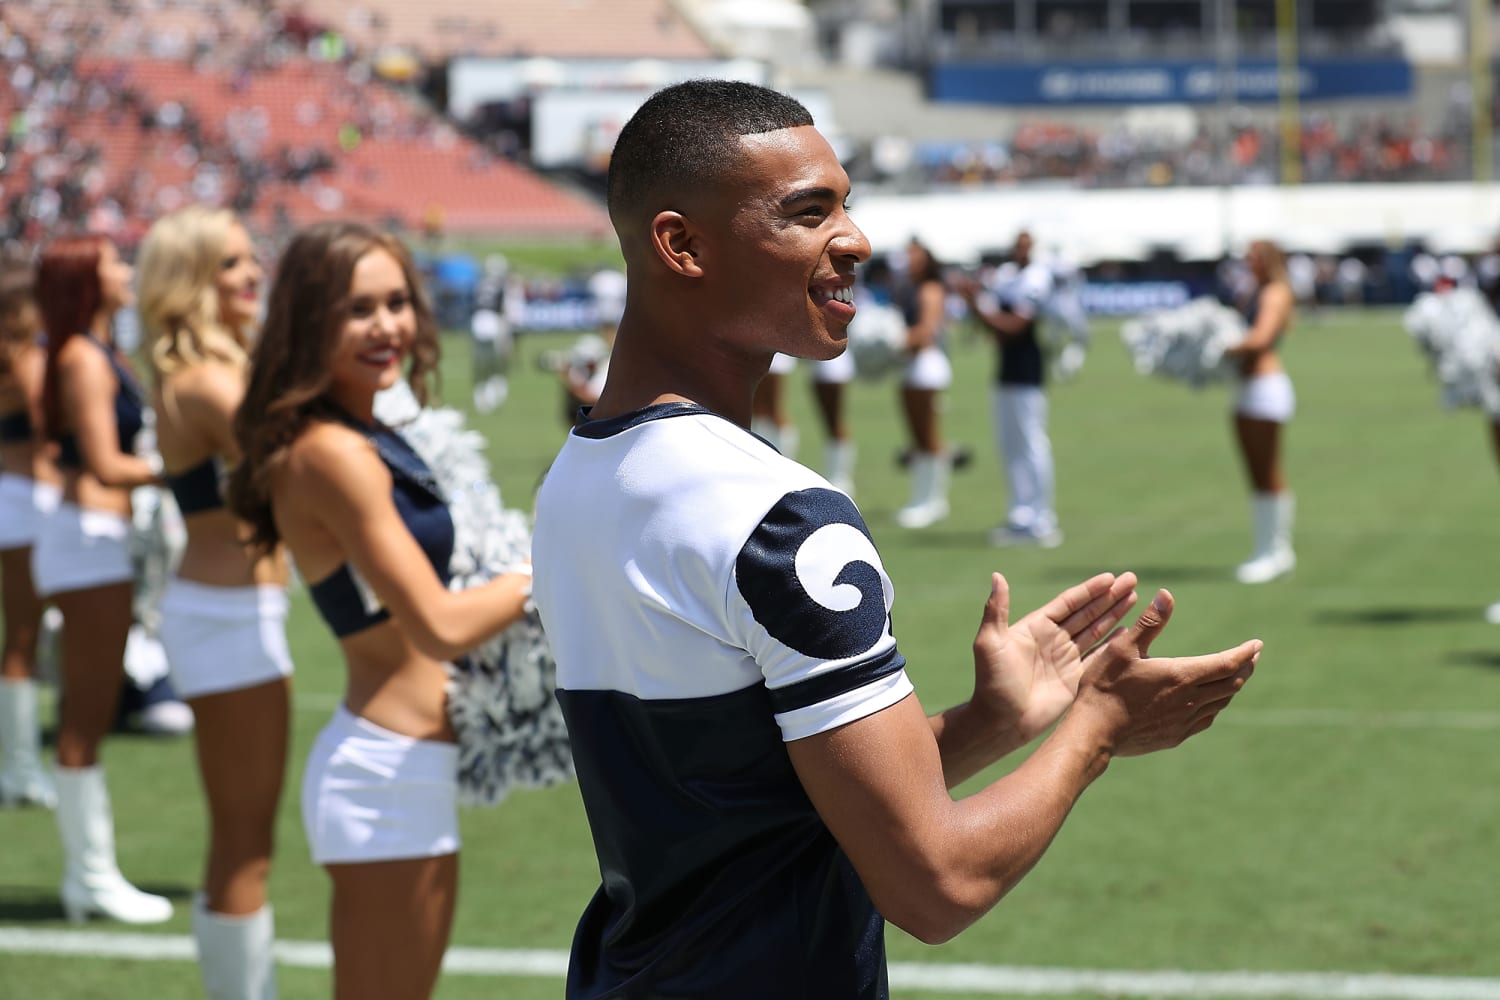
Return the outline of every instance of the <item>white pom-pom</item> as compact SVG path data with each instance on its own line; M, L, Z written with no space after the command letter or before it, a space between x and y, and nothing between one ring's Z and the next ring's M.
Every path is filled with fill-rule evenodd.
M1243 341L1246 333L1245 321L1238 313L1209 297L1201 297L1177 308L1154 313L1128 321L1121 327L1121 336L1138 372L1182 381L1195 388L1231 378L1236 370L1225 350Z
M1404 325L1419 347L1427 354L1440 386L1440 399L1444 408L1479 407L1493 418L1500 419L1500 383L1496 380L1500 369L1500 321L1484 297L1475 288L1459 287L1440 292L1425 292L1418 296L1404 314Z
M555 699L556 666L535 610L529 610L523 618L449 667L447 710L459 744L459 801L466 805L497 805L513 787L545 787L569 779L573 773L570 744L560 706ZM531 527L525 513L504 508L484 456L485 438L466 428L463 415L452 409L421 408L404 382L377 395L375 414L385 424L396 427L431 470L448 499L456 537L449 566L452 590L464 590L529 564Z
M892 306L866 299L858 302L855 315L848 328L848 349L852 355L857 373L861 378L878 379L888 374L906 361L907 327L900 310Z

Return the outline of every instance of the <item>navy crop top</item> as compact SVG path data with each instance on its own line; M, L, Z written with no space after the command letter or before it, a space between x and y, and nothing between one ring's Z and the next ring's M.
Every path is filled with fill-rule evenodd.
M433 568L446 586L450 578L449 566L454 544L454 528L445 497L430 469L398 432L387 427L361 425L350 421L351 425L365 434L393 476L392 497L399 515L428 558ZM388 620L390 616L370 587L350 564L345 563L328 576L308 588L314 604L337 637L343 638Z
M225 506L220 484L222 465L218 456L212 456L180 473L165 475L165 481L172 493L181 514L185 516L207 511L221 509Z
M0 415L0 443L22 443L32 440L33 430L28 411L21 410Z
M129 454L134 451L135 439L144 426L145 405L143 393L132 371L122 363L115 350L88 335L81 335L104 352L118 381L118 387L114 400L114 407L120 452ZM58 465L63 468L82 469L83 463L75 433L65 432L58 437Z

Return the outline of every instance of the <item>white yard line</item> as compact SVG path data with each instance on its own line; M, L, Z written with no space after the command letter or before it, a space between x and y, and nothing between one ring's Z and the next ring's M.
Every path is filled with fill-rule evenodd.
M1136 996L1199 998L1294 998L1298 1000L1500 1000L1500 979L1341 973L1121 971L926 963L891 963L890 984L897 989L1030 996L1077 994L1107 997ZM139 961L193 961L195 945L190 937L102 931L62 931L0 926L0 954L122 958ZM444 970L452 975L565 977L568 953L550 950L517 950L452 947L445 957ZM332 963L328 943L309 941L277 941L276 956L281 965L325 969Z
M1272 728L1298 728L1440 730L1485 731L1500 730L1500 711L1464 710L1404 710L1317 708L1252 708L1236 705L1217 718L1216 725L1236 725ZM341 702L341 695L315 692L297 694L294 705L299 711L331 713Z

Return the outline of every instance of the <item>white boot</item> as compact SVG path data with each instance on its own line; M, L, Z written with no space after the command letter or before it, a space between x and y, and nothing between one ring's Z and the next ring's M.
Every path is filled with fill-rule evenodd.
M1295 566L1296 560L1291 544L1291 536L1295 510L1293 494L1287 492L1275 493L1256 493L1252 499L1252 518L1254 547L1251 558L1237 567L1236 576L1240 583L1253 584L1266 583L1290 573Z
M66 869L61 891L63 909L70 922L81 923L92 913L131 924L161 923L172 917L172 905L168 899L144 893L129 884L118 870L115 854L113 819L103 771L98 765L84 768L57 768L56 773L57 803L56 816L66 856Z
M752 433L768 442L779 451L780 447L779 435L777 426L772 418L764 417L753 417L749 428Z
M37 683L28 678L20 680L0 679L0 752L3 756L3 767L0 771L0 804L32 804L52 808L56 805L55 787L42 761L40 751L40 729L37 716Z
M852 497L854 493L853 473L857 451L855 444L849 441L830 440L825 447L825 463L826 475L831 484Z
M917 452L911 460L912 490L910 502L897 512L896 518L899 525L906 528L923 528L931 526L946 517L949 513L948 488L949 464L946 456Z
M203 983L207 1000L276 1000L277 993L273 953L274 925L271 907L267 904L253 913L241 916L216 913L207 909L205 897L200 893L195 898L192 921Z

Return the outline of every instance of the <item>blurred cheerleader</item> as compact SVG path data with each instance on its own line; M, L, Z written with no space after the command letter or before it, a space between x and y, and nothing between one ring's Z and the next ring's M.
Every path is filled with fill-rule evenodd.
M0 804L32 804L53 807L56 799L52 780L41 760L35 663L43 604L35 591L31 568L32 549L42 518L56 507L59 499L58 474L37 436L42 423L42 391L47 356L40 340L40 321L33 298L34 280L30 266L17 260L0 272L0 609L3 613L4 644L0 663Z
M209 835L203 890L194 905L193 928L207 996L252 1000L274 996L273 921L266 897L275 822L287 755L291 662L285 633L287 568L278 548L258 557L248 548L246 527L225 509L221 486L223 470L239 459L231 424L244 393L248 341L257 321L262 274L248 233L229 211L191 207L161 218L148 232L139 256L139 307L155 377L156 430L167 482L182 514L187 538L175 576L167 583L161 602L161 634L174 686L195 712L198 767L208 807Z
M1243 309L1250 328L1242 343L1225 351L1239 366L1241 381L1235 405L1236 436L1253 492L1252 509L1253 549L1250 558L1235 569L1238 581L1249 584L1269 582L1292 571L1296 561L1292 546L1294 499L1285 481L1281 456L1282 429L1295 413L1295 393L1277 351L1293 320L1295 303L1282 253L1272 242L1261 240L1251 243L1246 260L1255 285Z
M398 381L409 358L408 378L420 402L437 364L438 328L402 243L358 224L331 223L310 227L293 240L280 261L235 432L243 458L232 479L232 509L253 527L254 540L265 552L284 540L321 615L338 638L348 671L344 701L312 749L302 789L303 821L314 861L324 866L334 883L330 927L337 998L417 998L431 995L449 936L457 890L457 747L445 708L446 662L460 656L522 617L530 589L530 575L514 572L460 593L446 589L455 525L431 471L397 432L374 421L375 395Z
M140 383L113 343L111 321L116 311L130 303L131 270L110 241L97 235L56 240L40 256L35 293L47 337L47 362L43 396L45 430L58 446L57 463L62 473L62 498L57 510L44 520L33 550L33 576L38 592L59 607L64 619L60 637L62 696L57 742L57 819L67 859L61 894L65 914L76 922L96 913L129 923L157 923L171 918L172 906L166 898L139 892L124 879L116 865L113 817L98 749L114 719L123 679L123 658L132 618L133 571L128 546L132 488L161 482L149 463L132 452L146 418Z
M799 432L786 407L784 390L786 379L796 368L797 358L776 352L772 358L768 371L756 388L752 401L751 432L768 442L785 457L795 460L800 441Z
M895 297L906 319L908 360L903 375L901 394L903 413L913 449L910 465L912 479L910 499L896 514L899 525L909 528L926 528L949 515L948 488L951 460L943 441L940 417L940 394L952 384L952 368L945 351L946 289L938 263L924 245L914 238L908 243L906 280Z

